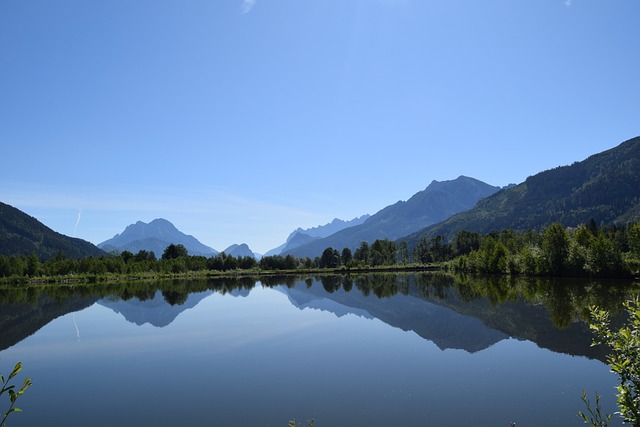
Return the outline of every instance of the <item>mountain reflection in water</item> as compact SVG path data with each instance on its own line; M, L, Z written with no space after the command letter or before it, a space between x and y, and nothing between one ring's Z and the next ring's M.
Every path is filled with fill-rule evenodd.
M8 348L36 331L50 321L62 315L85 308L95 302L120 314L128 321L137 325L150 324L156 327L164 327L170 324L183 312L194 307L204 299L215 293L236 297L246 297L255 286L273 287L287 296L292 305L300 309L313 308L333 313L337 316L351 314L381 321L393 327L412 332L444 349L461 349L471 352L479 351L509 337L533 342L552 351L605 360L604 348L591 347L592 336L586 322L588 306L594 304L617 312L631 284L616 282L612 284L600 281L570 280L486 278L460 278L438 274L368 274L355 276L327 276L300 278L288 277L269 277L259 281L248 279L223 279L203 281L175 281L152 284L135 282L113 286L104 285L73 292L72 288L47 288L26 290L0 290L0 329L4 331L0 343L0 349Z
M0 361L22 361L35 384L23 401L25 412L11 421L15 427L47 424L75 426L148 425L245 425L284 426L289 418L315 418L318 426L433 425L523 425L579 425L580 390L601 391L605 411L613 412L615 380L604 363L604 349L590 346L592 337L586 323L587 307L594 304L617 311L630 288L619 283L456 277L439 274L365 274L349 276L283 277L102 284L89 287L9 288L0 289ZM66 405L73 405L74 411L59 411Z

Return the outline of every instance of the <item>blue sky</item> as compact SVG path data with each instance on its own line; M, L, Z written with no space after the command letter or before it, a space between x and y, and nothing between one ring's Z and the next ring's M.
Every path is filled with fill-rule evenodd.
M494 185L517 183L540 171L578 161L640 134L640 1L634 0L149 0L0 0L0 200L27 212L58 232L100 244L138 220L168 219L182 231L221 251L233 243L247 243L259 253L280 245L291 231L374 212L423 189L433 180L449 180L465 174Z

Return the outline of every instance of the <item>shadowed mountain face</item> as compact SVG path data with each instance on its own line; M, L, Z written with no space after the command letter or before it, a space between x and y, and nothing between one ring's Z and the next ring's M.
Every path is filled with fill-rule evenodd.
M82 258L90 256L98 257L106 255L104 251L84 240L63 235L52 230L34 218L8 204L0 203L0 255L10 256L35 254L41 259L48 259L53 257L59 252L70 258Z
M424 190L416 194L405 202L400 201L383 209L366 220L363 224L345 229L325 238L314 240L282 253L302 257L311 257L320 256L328 246L340 250L347 247L354 251L364 241L371 243L377 239L385 239L394 240L444 220L455 214L472 208L479 200L497 192L501 188L492 186L472 178L461 176L454 180L440 182L434 181Z
M553 222L559 222L566 226L576 226L589 223L592 218L598 224L625 224L640 220L640 136L627 141L614 148L592 156L583 161L539 173L528 178L525 182L499 192L479 202L474 208L456 215L441 223L429 227L405 237L410 246L414 245L423 237L433 237L439 235L451 238L461 230L483 233L487 233L493 230L510 229L521 231L544 228Z
M115 250L121 252L126 250L135 254L141 250L153 251L158 258L162 255L165 249L171 244L182 244L187 250L190 255L212 256L218 253L216 250L205 245L198 241L195 237L182 233L171 223L164 219L156 219L147 224L140 221L127 227L123 232L106 241L99 244L98 247L103 249L108 252Z

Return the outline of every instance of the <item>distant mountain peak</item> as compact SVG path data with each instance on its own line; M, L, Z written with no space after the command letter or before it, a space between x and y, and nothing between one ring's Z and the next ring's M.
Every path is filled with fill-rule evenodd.
M360 225L348 228L321 239L316 239L294 248L285 250L283 254L289 253L299 257L312 257L319 256L325 248L330 247L338 250L347 247L353 250L363 241L371 243L377 239L387 239L394 240L418 231L428 226L439 222L457 213L470 209L480 200L499 191L500 187L492 186L474 178L462 175L453 180L440 181L434 180L423 190L415 194L406 201L399 201L384 208L370 217Z
M363 223L370 218L370 215L366 214L348 221L335 218L329 223L307 229L297 228L287 237L286 242L278 247L267 252L264 256L274 255L278 255L295 247L316 239L327 237L339 231L362 224Z
M216 250L205 245L198 241L195 237L185 234L180 231L169 221L163 218L157 218L148 223L139 221L126 227L122 233L116 234L113 238L99 244L98 247L113 249L120 251L126 250L135 253L141 250L153 251L157 256L161 256L165 248L171 244L181 244L185 246L190 255L198 255L211 256L218 253Z
M245 242L241 244L233 244L231 245L223 251L225 254L234 257L250 257L257 258L255 254Z

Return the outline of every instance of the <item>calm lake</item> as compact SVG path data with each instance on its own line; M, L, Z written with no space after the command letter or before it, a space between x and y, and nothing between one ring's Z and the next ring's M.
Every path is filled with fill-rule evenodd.
M411 274L284 278L165 282L152 285L137 283L103 285L77 290L66 288L0 291L0 371L6 376L16 362L23 361L25 375L31 377L34 384L18 402L24 412L9 417L8 426L285 426L293 417L302 424L312 417L316 427L403 426L510 426L584 426L576 411L585 409L580 397L584 388L593 402L596 391L600 392L605 412L615 412L615 377L604 362L606 350L590 346L592 337L584 320L588 303L617 309L629 289L622 285L590 281L562 281L453 278L435 274ZM613 425L621 425L615 415Z

